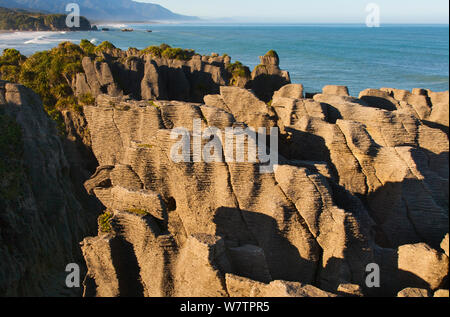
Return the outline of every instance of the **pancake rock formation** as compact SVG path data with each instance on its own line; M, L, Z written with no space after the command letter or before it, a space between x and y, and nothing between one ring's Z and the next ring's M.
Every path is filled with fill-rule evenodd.
M449 94L421 89L409 91L390 88L368 89L353 98L346 86L326 86L320 94L306 93L302 84L291 84L289 74L279 68L279 56L272 50L260 58L261 64L251 72L239 63L231 64L229 56L201 56L185 50L180 59L153 55L132 48L125 52L106 45L97 55L84 56L71 83L72 92L84 101L81 108L61 110L62 137L44 110L37 95L21 85L0 81L0 295L70 295L64 287L66 263L80 263L84 279L83 296L248 297L311 297L360 296L448 297L449 239L448 196L449 178Z
M96 104L83 108L92 141L92 149L99 163L96 173L85 184L86 190L102 202L107 212L99 219L99 235L82 241L82 249L88 268L85 284L85 296L312 296L423 296L448 288L448 137L442 117L431 113L448 111L444 93L425 92L421 95L396 96L395 90L365 92L359 99L349 96L347 87L329 86L311 99L304 99L302 85L289 85L276 92L270 106L256 97L253 92L242 88L220 86L218 94L205 96L202 103L175 101L138 101L127 98L99 95ZM193 159L196 153L188 152L188 162L174 162L172 149L179 139L171 137L172 129L182 126L187 131L189 146L210 150L211 135L195 140L197 119L204 134L212 128L261 127L278 129L279 160L272 173L260 173L262 162L236 161L223 159L227 150L225 141L219 142L215 160L208 162ZM375 287L366 281L374 263L379 270L379 284ZM427 117L415 110L428 106ZM256 141L249 137L244 140L246 146ZM245 146L243 157L248 158L251 154ZM385 109L388 102L396 108Z

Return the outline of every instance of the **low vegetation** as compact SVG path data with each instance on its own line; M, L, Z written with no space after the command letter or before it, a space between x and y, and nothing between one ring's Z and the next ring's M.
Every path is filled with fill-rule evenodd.
M113 213L109 211L106 211L106 212L99 216L98 220L99 230L104 233L108 233L112 232L112 227L111 222L113 215Z
M153 100L149 100L148 102L150 105L151 106L152 106L157 109L160 109L159 105L156 104Z
M144 216L148 215L147 211L143 210L144 209L134 208L130 208L132 209L128 209L127 212L135 214L140 216Z
M63 42L53 49L36 53L27 58L15 49L5 49L0 57L0 79L22 84L38 94L43 102L44 109L55 122L61 135L66 134L62 112L68 110L82 112L83 106L95 104L95 98L90 94L75 96L72 86L78 73L84 73L82 61L85 56L103 62L110 58L104 54L118 49L111 43L107 41L103 42L97 46L84 38L79 45L69 42ZM158 46L152 46L140 51L130 48L131 51L142 54L149 54L155 57L188 61L196 54L194 50L173 48L165 43ZM251 75L249 68L238 62L227 64L227 70L230 75L230 84L234 85L243 78L250 79ZM195 88L199 95L205 95L208 91L208 87L200 83ZM160 107L152 101L148 101L151 106L158 108ZM138 57L128 56L128 60ZM122 56L117 61L121 61Z
M95 98L89 93L85 93L87 94L83 94L79 96L78 97L78 101L81 105L85 106L87 105L91 105L95 104Z
M20 74L21 66L25 61L26 57L21 54L15 49L5 49L2 56L0 56L0 74L3 80L14 82L18 82Z
M268 51L265 55L266 56L273 57L278 59L279 57L276 51L272 50Z
M17 124L15 120L11 118L7 115L0 112L0 201L4 202L15 201L20 196L25 177L25 172L22 161L23 155L23 140L21 127Z
M77 45L70 42L62 42L57 47L47 51L38 52L27 58L14 49L5 49L0 59L0 79L21 83L36 92L42 99L45 110L56 123L60 133L65 133L64 124L61 113L62 110L72 110L80 112L82 110L79 100L74 95L71 85L77 73L83 72L82 63L83 57L88 56L93 49L86 41L82 41L82 45ZM81 104L92 103L92 96L83 96L81 102Z
M178 48L173 48L166 44L162 44L159 46L150 46L145 49L141 51L141 53L150 55L161 58L162 57L170 59L174 59L186 61L191 60L194 55L196 55L194 50Z
M152 145L148 144L140 144L139 143L138 148L148 149L152 149L153 147Z
M251 74L250 69L246 66L244 66L241 62L237 61L234 63L232 63L227 66L227 71L229 72L231 79L229 84L234 85L235 82L241 78L249 79L251 78Z
M112 51L117 48L114 45L108 41L104 41L96 47L93 48L93 51L97 54L99 54L103 52L108 52ZM85 45L87 45L86 43Z
M86 39L82 39L80 43L81 50L82 49L85 53L85 54L89 55L93 55L95 54L96 46L90 42L90 41Z

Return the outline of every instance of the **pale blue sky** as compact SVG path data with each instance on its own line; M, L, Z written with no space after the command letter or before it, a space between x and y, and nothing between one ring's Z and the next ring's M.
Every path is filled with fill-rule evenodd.
M367 14L365 10L367 4L372 3L379 4L381 11L381 23L443 23L448 24L449 0L443 0L275 0L146 0L137 0L143 2L157 3L177 13L205 18L236 18L240 21L259 22L288 22L311 23L364 23Z

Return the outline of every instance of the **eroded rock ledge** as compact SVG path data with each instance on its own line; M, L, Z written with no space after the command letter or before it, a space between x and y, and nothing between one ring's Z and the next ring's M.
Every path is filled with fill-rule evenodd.
M275 52L269 52L260 58L261 63L250 73L249 69L238 62L232 64L229 56L219 56L215 54L211 56L203 56L196 54L186 59L172 59L133 49L125 51L114 48L102 52L95 58L86 56L82 61L83 73L78 73L71 83L72 91L78 96L89 94L95 97L101 94L107 94L111 96L129 96L136 100L149 100L154 99L202 102L205 95L219 93L220 87L229 85L252 89L259 98L267 102L271 100L274 92L290 82L290 74L286 71L282 71L279 67L279 59Z
M94 153L101 167L85 185L88 192L100 199L107 209L97 237L85 238L81 246L89 270L85 283L85 296L357 296L425 294L442 293L441 288L448 288L448 120L448 94L421 90L410 92L388 89L364 91L359 98L350 97L345 87L330 86L312 99L304 99L302 85L286 85L276 92L270 107L255 96L251 91L236 87L218 87L217 95L206 95L202 103L175 101L139 101L99 94L95 105L83 107ZM258 163L174 163L170 158L170 148L177 141L170 138L171 128L182 127L192 131L194 119L202 119L203 128L214 127L222 129L235 126L278 127L280 131L280 163L273 174L260 174ZM381 288L368 288L366 284L366 265L377 263L381 270ZM265 60L266 64L276 65L276 60Z

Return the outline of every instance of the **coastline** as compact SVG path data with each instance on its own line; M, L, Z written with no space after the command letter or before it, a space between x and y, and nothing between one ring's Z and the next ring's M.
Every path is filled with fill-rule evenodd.
M81 39L87 39L95 44L107 41L124 50L133 47L144 49L148 46L166 43L175 47L192 48L203 55L213 52L230 55L233 59L253 68L257 62L256 56L274 47L283 57L282 67L289 70L293 82L305 83L307 91L317 91L327 84L347 85L354 96L368 87L374 88L387 86L410 90L417 87L427 87L435 91L448 91L448 51L442 49L448 46L448 26L429 27L417 25L409 27L386 26L376 29L354 26L319 27L286 25L282 27L270 25L263 26L247 25L208 26L200 25L161 24L118 25L114 22L113 26L106 26L111 32L66 32L50 31L40 32L26 31L4 32L0 33L0 49L14 47L27 56L55 47L59 42L68 41L79 43ZM355 50L355 45L353 40L356 35L360 40L358 53ZM411 43L405 46L391 45L401 40ZM133 28L135 32L120 32L120 27ZM153 33L145 32L148 27ZM229 34L237 34L232 39ZM248 47L248 41L252 41L252 45ZM374 42L378 49L374 51Z

